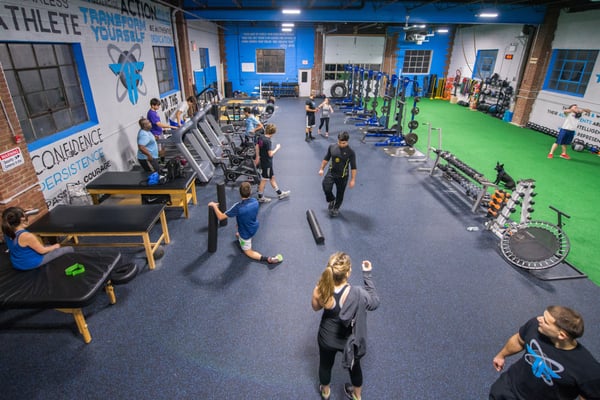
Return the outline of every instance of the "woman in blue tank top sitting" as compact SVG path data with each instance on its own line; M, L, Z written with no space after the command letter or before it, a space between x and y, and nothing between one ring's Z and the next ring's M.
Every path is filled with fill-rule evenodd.
M2 214L2 231L4 234L4 239L8 247L12 265L15 269L22 270L31 270L39 267L64 254L73 252L73 248L69 246L63 247L58 244L45 246L38 237L25 229L29 224L28 217L23 209L19 207L8 207Z

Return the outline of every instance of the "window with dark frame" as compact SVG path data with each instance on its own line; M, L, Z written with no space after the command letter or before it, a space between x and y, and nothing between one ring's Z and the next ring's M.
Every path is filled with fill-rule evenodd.
M256 49L256 73L285 73L285 49Z
M198 50L200 61L200 69L205 69L209 67L209 49L207 48L198 48Z
M406 50L404 56L404 61L402 69L402 74L429 74L432 57L432 50Z
M174 48L170 47L153 46L153 52L155 65L157 76L157 80L160 94L163 95L163 94L177 89L176 82L175 68L172 66L176 65Z
M595 50L561 49L555 49L552 55L543 90L547 90L582 97L584 96L597 60L599 51Z
M498 55L498 49L491 49L487 50L478 50L475 65L473 71L473 76L477 79L484 81L492 76L494 72L496 60Z
M351 74L351 71L346 70L346 64L325 64L324 71L324 80L329 80L342 81L347 79L348 74ZM376 71L380 72L381 64L352 64L352 67L357 66L368 72L369 70Z
M83 93L78 70L73 52L73 45L68 44L0 43L0 62L3 68L24 136L28 142L32 142L86 122L90 120Z

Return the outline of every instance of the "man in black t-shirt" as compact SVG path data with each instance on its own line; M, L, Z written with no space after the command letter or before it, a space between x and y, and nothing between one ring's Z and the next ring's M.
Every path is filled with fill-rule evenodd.
M329 169L322 182L323 190L325 194L326 200L329 204L328 209L331 217L338 216L340 207L343 201L345 190L347 185L352 189L355 185L355 181L357 170L355 153L348 145L349 133L344 131L338 135L338 140L337 144L330 145L319 170L319 175L323 176L325 167L329 163ZM333 194L333 186L336 185L336 195ZM350 175L350 180L348 184L348 178Z
M314 101L314 96L315 95L311 94L308 100L305 102L306 120L305 141L309 142L309 141L314 139L312 134L312 130L316 123L315 112L317 111L316 104Z
M499 353L493 358L493 364L498 372L504 368L506 357L524 351L522 357L500 376L490 389L489 400L559 400L576 399L578 395L584 400L600 399L600 364L577 339L583 335L584 328L583 319L579 313L569 308L561 306L550 306L544 311L543 315L528 321L506 343Z

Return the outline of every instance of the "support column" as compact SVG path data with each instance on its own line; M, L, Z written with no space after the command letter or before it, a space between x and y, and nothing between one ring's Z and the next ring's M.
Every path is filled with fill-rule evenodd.
M314 50L314 63L311 75L312 77L311 88L311 92L319 95L323 93L323 70L324 62L323 64L324 48L324 35L322 29L318 29L315 31Z
M549 8L546 13L543 23L539 26L531 39L533 42L528 57L516 98L512 123L521 126L525 126L529 120L533 105L542 86L550 60L552 51L552 43L560 14L560 8Z
M195 95L193 88L194 77L191 66L190 45L187 27L187 23L182 12L178 10L175 14L175 27L176 27L178 43L177 48L179 51L179 60L181 64L182 82L183 86L182 89L182 100L185 100L188 96Z

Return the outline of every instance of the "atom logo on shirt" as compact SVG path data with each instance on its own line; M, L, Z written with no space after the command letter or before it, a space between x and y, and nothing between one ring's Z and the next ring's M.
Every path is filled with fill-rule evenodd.
M560 375L557 374L565 370L562 364L546 357L538 343L535 339L532 339L530 343L526 346L527 354L525 354L524 358L527 363L531 365L534 376L538 378L542 378L545 383L549 386L553 386L554 384L553 379L561 379Z

